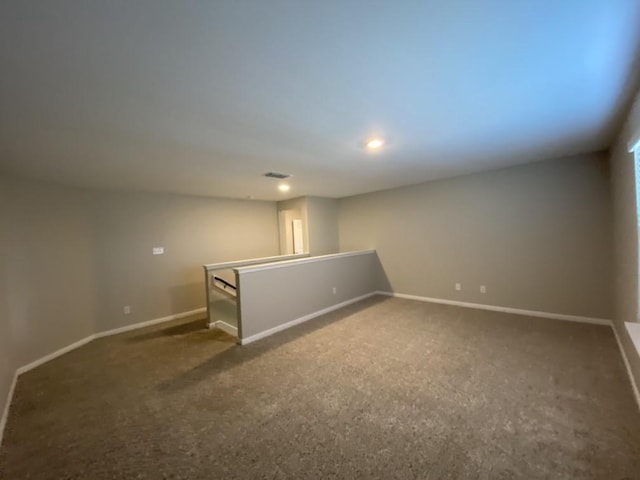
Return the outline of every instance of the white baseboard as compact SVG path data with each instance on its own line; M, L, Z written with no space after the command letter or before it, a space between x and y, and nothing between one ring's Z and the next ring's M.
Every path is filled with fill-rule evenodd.
M239 345L246 345L284 330L330 312L360 301L377 294L379 292L373 292L357 297L348 300L317 311L277 326L264 331L245 338L239 338Z
M217 328L233 336L238 337L238 328L226 322L219 320L208 324L208 328L211 329Z
M620 351L627 371L628 376L630 380L635 399L639 408L640 408L640 391L636 382L626 353L619 336L615 325L611 325Z
M610 319L553 313L490 305L427 297L390 292L382 291L378 291L377 294L394 297L413 300L471 308L521 315L568 321L593 324L611 326L613 325Z
M197 309L172 315L167 316L146 321L113 329L95 334L93 338L101 338L107 336L115 335L129 331L138 329L170 321L185 318L194 315L204 313L206 312L206 307L202 307Z
M507 313L537 317L559 320L585 323L609 326L612 328L622 356L632 388L634 396L639 408L640 408L640 391L634 377L625 351L621 342L616 328L612 321L608 319L544 312L513 308L471 303L434 298L388 292L378 290L377 294L394 297L426 302L443 304L478 309Z
M0 446L1 444L3 435L18 376L31 370L62 355L78 348L90 342L95 339L117 334L150 326L199 314L206 312L206 308L200 308L190 311L176 314L130 325L94 334L86 337L25 365L18 368L15 373L0 423Z
M18 377L22 374L27 372L41 365L88 343L94 339L94 335L91 335L64 347L39 359L17 368L14 374L12 383L7 398L6 403L0 424L0 445L1 445L4 432L17 381Z
M20 367L16 371L18 376L54 359L60 356L78 348L92 341L96 337L93 335L84 338L62 348L36 360Z
M9 390L1 419L0 420L0 447L2 443L4 431L8 420L9 411L11 403L13 398L18 376L17 370L13 376L12 383Z
M201 308L185 312L138 323L94 334L86 337L62 348L30 363L22 366L17 369L17 374L19 375L39 366L45 363L82 346L95 339L118 334L170 321L179 319L206 312L206 308Z

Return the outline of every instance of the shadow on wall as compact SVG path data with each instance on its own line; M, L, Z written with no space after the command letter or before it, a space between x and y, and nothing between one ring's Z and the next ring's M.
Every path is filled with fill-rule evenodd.
M205 307L206 305L206 296L204 283L204 279L202 282L191 283L187 283L170 287L169 292L171 307L171 312L185 312Z
M269 337L245 346L234 345L208 359L203 363L184 373L159 385L158 390L162 392L178 392L204 381L210 382L218 374L259 357L263 354L287 344L315 331L326 327L336 322L379 303L389 300L385 297L375 296L357 303L353 304L291 328Z
M378 253L375 257L376 261L376 266L378 273L378 280L377 284L378 286L378 290L384 292L390 292L392 291L391 287L390 282L381 262Z

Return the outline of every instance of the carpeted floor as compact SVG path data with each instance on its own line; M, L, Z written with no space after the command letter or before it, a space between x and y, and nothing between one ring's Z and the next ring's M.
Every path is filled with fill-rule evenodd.
M245 347L236 346L229 335L203 330L204 321L173 323L98 340L23 375L19 379L0 455L0 479L281 479L375 478L382 479L640 479L640 415L611 329L607 327L509 315L382 297L374 297Z

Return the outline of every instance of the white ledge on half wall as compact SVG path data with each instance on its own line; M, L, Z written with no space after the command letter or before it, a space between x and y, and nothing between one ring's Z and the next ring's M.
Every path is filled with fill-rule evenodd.
M377 250L371 249L369 250L364 250L344 252L317 256L311 256L307 255L307 258L301 258L257 265L244 267L234 268L233 270L240 274L243 274L258 271L282 268L303 264L329 260L339 258L375 253Z
M640 356L640 323L636 322L625 322L626 328L631 338L637 352Z

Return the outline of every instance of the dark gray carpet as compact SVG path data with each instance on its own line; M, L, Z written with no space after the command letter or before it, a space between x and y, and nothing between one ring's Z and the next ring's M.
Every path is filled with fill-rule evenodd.
M373 298L245 347L236 346L230 336L201 329L205 321L169 324L98 340L20 377L0 455L0 479L96 479L349 478L410 479L640 479L640 416L611 328L509 315L397 299Z

